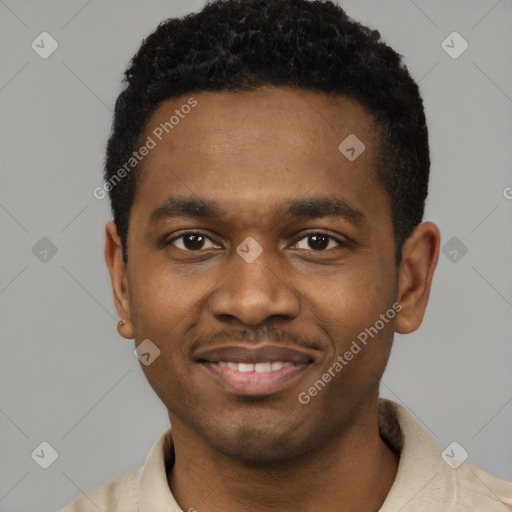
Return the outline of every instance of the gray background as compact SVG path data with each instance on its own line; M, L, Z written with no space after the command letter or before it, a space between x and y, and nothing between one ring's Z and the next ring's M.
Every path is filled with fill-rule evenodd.
M91 193L101 182L102 163L115 99L120 91L121 74L140 42L162 19L200 8L202 1L74 0L70 1L0 0L0 143L1 165L0 214L2 253L0 279L1 334L0 385L0 511L53 511L86 491L141 465L156 437L169 426L166 411L145 380L133 350L133 342L119 337L107 271L103 261L104 225L110 216L107 200L97 201ZM459 247L455 263L451 245L440 257L427 314L421 329L407 337L397 336L380 392L406 406L442 449L456 439L469 453L469 461L504 479L512 480L512 343L512 202L503 191L512 186L512 87L511 0L385 0L350 0L341 2L350 16L380 30L385 40L403 55L424 96L431 136L432 174L426 219L436 222L443 234L442 246L454 236L469 249L463 257ZM41 469L30 456L42 441L50 442L60 456L47 470ZM44 30L58 40L59 48L47 59L40 58L30 44ZM470 48L455 60L440 45L453 30L461 33ZM38 243L45 236L58 248L44 258Z

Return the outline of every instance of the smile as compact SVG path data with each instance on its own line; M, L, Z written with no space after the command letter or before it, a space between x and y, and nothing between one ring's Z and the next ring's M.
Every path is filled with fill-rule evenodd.
M196 354L196 360L225 392L240 396L261 396L274 394L282 391L294 385L315 360L318 355L302 349L265 344L257 347L252 346L234 345L219 347Z
M259 396L270 395L286 389L290 387L294 384L310 365L312 363L296 363L279 361L253 364L247 363L226 362L220 361L219 363L209 362L200 363L211 376L220 384L224 391L234 395Z

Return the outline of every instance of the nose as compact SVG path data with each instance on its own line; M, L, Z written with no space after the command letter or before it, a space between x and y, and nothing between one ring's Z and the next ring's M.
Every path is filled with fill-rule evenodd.
M276 264L271 262L271 255L263 251L257 259L249 263L236 253L232 254L229 271L213 294L211 301L211 310L213 315L218 318L225 317L235 318L247 325L258 325L271 317L278 316L290 319L297 317L300 309L299 301L287 279L286 275Z

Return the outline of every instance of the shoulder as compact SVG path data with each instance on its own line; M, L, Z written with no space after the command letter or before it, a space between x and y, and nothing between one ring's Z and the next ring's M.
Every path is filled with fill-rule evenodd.
M379 399L379 429L382 437L400 456L399 466L395 481L380 512L394 512L409 509L419 512L501 512L512 511L512 483L501 479L476 466L466 462L456 465L450 464L443 458L439 447L402 405L385 399Z
M65 507L57 512L98 512L99 509L103 512L138 512L137 499L137 484L142 467L139 467L84 494Z
M508 482L493 475L476 466L469 464L463 464L457 469L451 470L455 484L457 503L457 511L480 510L488 512L504 512L507 510L512 511L512 482Z

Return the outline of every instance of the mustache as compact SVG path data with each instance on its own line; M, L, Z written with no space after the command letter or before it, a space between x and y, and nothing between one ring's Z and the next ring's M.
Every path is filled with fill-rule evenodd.
M238 343L242 342L251 345L256 345L263 341L267 341L276 344L293 345L311 350L321 350L322 346L317 340L271 326L265 326L256 330L242 329L234 329L224 330L208 336L196 336L190 347L190 352L193 353L199 348L204 349L212 347L220 346L227 343Z

